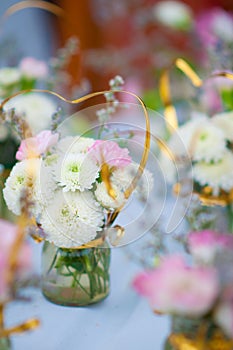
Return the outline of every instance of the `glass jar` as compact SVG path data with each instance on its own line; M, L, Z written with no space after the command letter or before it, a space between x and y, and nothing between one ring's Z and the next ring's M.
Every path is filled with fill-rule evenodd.
M177 316L173 316L171 320L171 334L182 334L186 336L191 339L195 339L195 335L197 334L198 329L200 326L200 319L195 319ZM169 338L170 336L166 339L166 341L164 345L164 350L175 350L175 349L171 343Z
M98 302L107 297L109 293L110 281L109 269L110 265L110 249L106 242L104 247L87 248L83 249L68 249L56 247L55 245L46 241L44 244L42 254L42 291L45 297L50 301L57 304L66 306L82 306Z
M209 229L221 232L227 233L233 233L233 204L224 204L204 205L196 195L194 195L191 201L190 205L186 214L186 218L189 226L189 231L200 231L205 229Z
M191 349L195 350L208 349L217 350L221 349L232 350L232 341L225 336L220 328L215 325L210 318L206 317L202 318L193 318L178 316L172 316L171 323L171 333L166 340L164 346L164 350Z
M7 337L2 337L4 338L0 338L0 349L3 350L11 350L11 342L9 338Z

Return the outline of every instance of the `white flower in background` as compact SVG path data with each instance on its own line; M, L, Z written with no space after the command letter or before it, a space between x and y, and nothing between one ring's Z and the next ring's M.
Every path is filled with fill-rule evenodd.
M232 142L233 140L233 113L232 111L230 112L221 113L214 115L211 119L212 123L224 133L224 136L227 140Z
M96 202L92 193L88 192L63 193L62 191L56 191L54 197L46 208L42 213L40 220L43 229L46 233L46 240L53 242L56 246L69 248L78 246L89 242L96 237L97 232L102 230L102 227L104 223L104 215L103 211L97 202Z
M171 151L174 155L174 156L179 157L185 158L190 157L190 152L191 152L190 148L192 148L194 135L196 134L199 127L207 122L207 120L208 120L206 116L197 116L180 127L173 133L168 143L168 146Z
M232 43L233 37L233 20L231 16L227 12L223 11L219 11L213 18L212 23L212 29L215 35L216 35L223 40L227 42Z
M222 158L226 150L226 143L224 133L215 126L210 123L205 123L207 124L201 125L197 128L196 132L193 136L190 146L190 151L192 152L192 156L194 161L199 161L203 160L209 162L212 160L217 161Z
M214 315L214 319L217 325L218 325L222 328L226 335L230 338L232 338L233 326L233 309L232 300L228 300L224 301L221 301L216 310Z
M96 163L92 159L92 158L85 154L79 153L67 153L64 157L60 157L60 158L54 168L55 178L59 185L63 187L63 191L67 192L68 191L74 191L78 190L83 191L87 189L91 189L93 187L93 183L95 182L99 175L99 168Z
M59 153L67 153L65 152L74 153L85 153L88 151L89 147L91 147L95 141L94 139L90 138L82 137L78 136L76 137L68 136L63 138L58 142L57 147L57 149Z
M21 73L19 69L17 68L13 68L8 67L0 69L0 86L5 87L6 87L10 86L19 82L21 78Z
M30 185L31 194L33 199L35 192L36 183L38 180L38 175L40 167L41 159L31 159L29 160L24 160L16 164L13 168L9 176L6 181L3 191L4 198L8 207L14 214L19 215L21 214L20 200L24 190Z
M177 29L185 29L183 30L190 28L190 27L192 23L192 11L190 7L182 2L176 1L160 1L154 6L153 11L155 18L162 24L169 27Z
M19 68L23 75L28 78L37 79L45 78L48 74L48 67L44 61L38 60L32 57L26 57L22 59L19 65Z
M168 146L171 151L175 157L179 158L184 158L191 157L195 161L199 161L204 160L209 163L212 160L217 161L221 159L226 150L226 145L225 136L222 130L216 126L208 119L204 117L197 117L197 118L188 122L182 126L174 133L169 141Z
M115 192L116 197L115 199L110 196L109 197L105 183L101 182L103 183L98 183L96 189L94 193L97 200L104 208L111 209L116 209L120 207L125 204L126 200L122 188L113 183L111 184L113 189Z
M29 125L31 129L33 134L36 134L43 130L48 129L50 125L52 116L56 111L57 106L48 96L42 95L39 93L30 93L22 95L16 97L10 101L5 105L5 109L9 109L14 108L17 114L25 115L25 118Z
M230 151L226 151L222 159L215 163L213 162L209 163L203 162L196 163L193 167L193 175L195 180L202 186L206 185L211 186L215 195L217 195L220 189L227 191L231 190L233 187L233 155Z

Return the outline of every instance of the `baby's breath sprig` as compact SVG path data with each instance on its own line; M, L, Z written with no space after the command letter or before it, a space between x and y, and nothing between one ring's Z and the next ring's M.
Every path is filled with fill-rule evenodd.
M114 114L119 104L119 101L116 96L114 92L115 91L120 91L123 89L124 81L122 77L118 75L109 81L109 83L110 91L104 94L107 104L106 108L103 108L97 111L96 114L101 125L98 136L100 137L103 131L107 131L107 127L106 124L111 118Z

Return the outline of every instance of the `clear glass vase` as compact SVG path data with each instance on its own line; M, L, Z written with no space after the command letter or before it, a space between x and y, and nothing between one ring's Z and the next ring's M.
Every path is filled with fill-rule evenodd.
M170 336L176 334L182 334L189 338L190 339L195 339L198 329L200 325L200 319L185 318L183 317L177 316L173 316L171 320L171 334L166 340L164 346L164 350L176 350L176 349L172 344L170 340Z
M42 291L45 297L50 301L59 305L76 306L82 306L98 302L107 297L109 293L110 281L109 269L110 265L110 249L106 242L104 247L89 248L81 249L67 249L57 247L51 243L45 241L42 253Z
M233 205L232 203L224 205L203 205L196 195L192 200L189 208L187 212L186 217L189 227L191 231L200 231L205 229L209 229L221 232L227 233L233 233Z
M178 316L172 316L171 323L171 333L167 338L164 344L164 350L190 349L195 350L210 349L214 350L227 349L232 350L232 341L225 336L220 328L215 325L210 317L198 318L193 318Z

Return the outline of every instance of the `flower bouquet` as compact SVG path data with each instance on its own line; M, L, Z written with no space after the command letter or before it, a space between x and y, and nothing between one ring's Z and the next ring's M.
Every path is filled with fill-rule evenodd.
M124 229L118 225L112 227L113 223L134 189L143 194L148 190L148 178L150 178L150 186L153 186L152 174L140 167L138 163L133 162L128 149L117 144L120 139L111 140L80 136L62 136L57 131L44 130L35 136L23 139L15 157L19 162L14 166L7 180L3 191L5 200L8 207L16 216L21 214L20 199L25 188L29 188L33 204L30 215L34 217L40 232L39 240L45 240L42 259L42 270L43 280L42 287L44 295L53 302L64 305L83 305L99 301L107 296L109 292L109 273L110 251L109 245L116 246L124 233ZM33 182L30 177L29 166L33 167L35 175Z
M233 258L232 253L233 240L232 235L220 233L215 231L204 230L204 231L190 233L187 238L187 248L191 254L192 259L187 263L185 256L177 255L165 256L160 262L156 268L139 274L133 281L133 285L137 292L148 299L152 308L156 312L164 314L169 314L171 318L172 331L164 346L166 350L186 348L216 350L222 348L231 350L233 346L232 301L232 290L233 272L230 266Z

